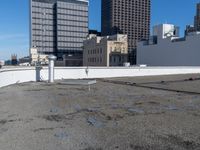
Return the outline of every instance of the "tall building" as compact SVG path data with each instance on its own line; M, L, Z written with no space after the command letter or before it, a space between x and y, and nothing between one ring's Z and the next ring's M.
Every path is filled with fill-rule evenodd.
M194 18L194 25L187 25L186 27L185 34L187 35L193 32L199 32L200 30L200 3L198 3L196 7L196 14Z
M128 36L129 62L130 60L131 64L136 64L136 47L137 42L144 39L148 39L150 34L150 28L151 0L102 0L102 34L103 36L107 35L118 34L127 34Z
M200 3L197 4L197 8L196 15L194 21L194 26L196 31L200 31Z
M77 56L77 55L82 56L83 52L83 42L86 38L88 33L88 0L30 0L30 48L36 48L39 53L46 54L52 54L57 55L58 59L62 59L64 55Z

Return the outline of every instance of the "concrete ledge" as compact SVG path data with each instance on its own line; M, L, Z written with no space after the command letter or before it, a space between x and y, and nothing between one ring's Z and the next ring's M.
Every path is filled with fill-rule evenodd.
M55 70L55 78L56 80L65 79L80 79L101 78L105 78L122 77L126 77L147 76L151 76L166 75L187 74L195 74L200 73L200 67L56 67ZM9 85L19 83L34 81L36 81L36 71L34 67L20 67L18 68L10 68L6 69L6 68L0 70L0 87L8 86ZM40 78L45 81L48 80L48 68L44 66L40 72Z

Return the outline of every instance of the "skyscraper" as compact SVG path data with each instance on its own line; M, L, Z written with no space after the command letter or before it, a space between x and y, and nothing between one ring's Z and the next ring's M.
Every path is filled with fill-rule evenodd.
M188 35L190 33L200 31L200 3L198 3L196 7L196 14L194 18L194 25L187 25L186 27L185 34Z
M30 0L30 48L37 48L39 53L48 54L52 54L57 55L58 59L62 59L63 55L68 55L73 56L82 55L83 51L83 42L86 38L88 33L88 0Z
M196 31L200 31L200 3L197 4L197 8L196 15L194 21L194 26Z
M144 39L148 39L150 34L150 22L151 0L102 0L102 35L110 35L119 33L122 34L126 34L128 35L128 39L129 59L132 65L136 63L136 45L137 41Z

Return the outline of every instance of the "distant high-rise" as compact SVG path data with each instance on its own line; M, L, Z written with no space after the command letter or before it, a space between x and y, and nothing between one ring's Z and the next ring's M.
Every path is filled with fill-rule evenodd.
M200 3L198 3L197 6L197 10L196 15L194 21L194 26L196 31L200 31Z
M194 25L188 25L186 26L185 35L187 35L192 32L195 32L200 31L200 3L198 3L196 7L196 14L194 18Z
M58 58L62 59L64 55L68 55L72 56L77 55L82 55L83 51L83 40L85 40L88 34L88 0L30 0L30 33L31 31L30 38L31 38L30 43L30 48L37 48L39 53L48 54L55 54Z
M131 64L135 64L136 62L136 42L144 39L148 39L150 34L150 24L151 4L151 0L102 0L102 35L106 35L119 34L117 33L123 34L127 34L128 36L128 43L129 55L129 60Z
M13 55L11 55L11 65L17 65L18 64L17 55L15 54Z

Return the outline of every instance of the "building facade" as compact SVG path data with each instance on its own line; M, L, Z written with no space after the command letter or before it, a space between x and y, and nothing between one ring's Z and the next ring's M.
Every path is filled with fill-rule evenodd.
M194 21L194 26L196 30L196 31L200 31L200 3L198 3L197 6L196 10L197 8L196 12L196 15Z
M16 54L12 54L14 55L11 55L11 65L17 65L18 63L17 55Z
M86 38L88 33L88 0L30 0L30 48L37 48L38 52L44 54L52 54L56 55L58 59L63 59L63 55L82 56L83 50L83 42Z
M194 18L194 25L187 25L186 27L185 34L187 35L189 33L193 32L200 31L200 3L198 3L196 7L196 14Z
M159 39L164 39L170 37L178 37L179 35L180 29L179 27L172 24L162 24L158 25L155 25L153 28L153 34L154 38L155 36Z
M36 63L41 62L41 64L45 65L48 64L49 60L48 62L48 55L44 54L38 53L38 50L35 48L31 48L30 51L30 63L31 65L35 65Z
M159 25L155 27L154 26L154 32L152 37L148 40L139 42L137 48L137 63L138 65L143 64L145 64L149 66L200 66L200 61L199 57L200 53L200 32L193 32L189 33L182 38L179 37L179 28L173 25L167 24L163 24L165 25Z
M5 65L5 61L4 60L0 60L0 70L2 67L3 66Z
M102 0L102 34L103 36L116 34L127 34L128 36L128 41L129 57L131 64L135 64L136 62L136 52L137 42L143 39L148 39L150 34L150 28L151 0Z
M84 66L108 66L106 67L113 66L123 66L123 64L127 62L128 50L127 35L120 34L116 34L118 35L108 36L102 37L94 35L89 35L87 40L84 41L83 63Z

